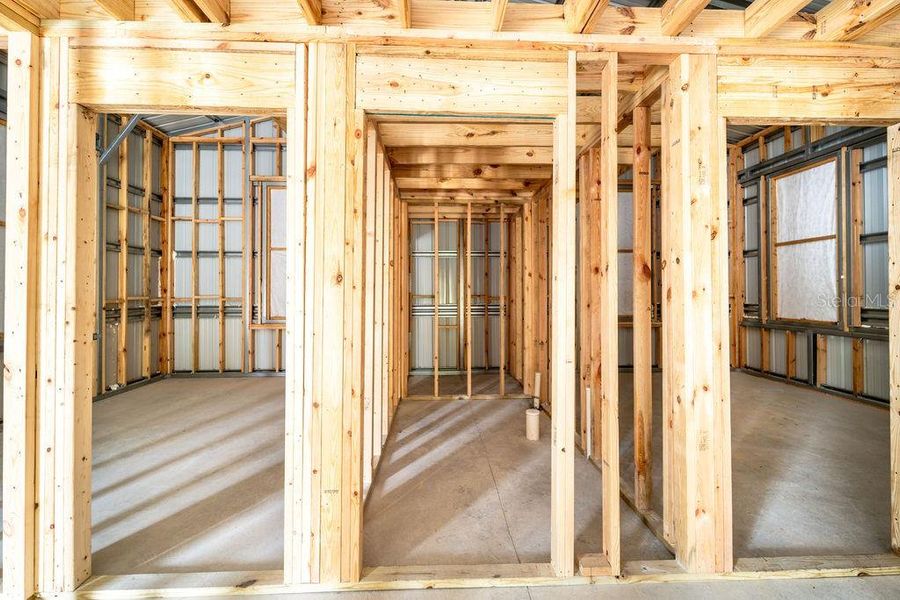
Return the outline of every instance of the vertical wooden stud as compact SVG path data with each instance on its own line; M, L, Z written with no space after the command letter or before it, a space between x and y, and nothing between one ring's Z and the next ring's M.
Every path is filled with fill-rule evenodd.
M651 212L650 133L650 111L648 107L636 107L633 114L634 153L633 180L633 334L634 452L635 501L639 511L649 511L652 492L652 434L653 412L652 383L652 325L653 303L652 299Z
M551 564L559 577L571 576L574 572L574 512L575 350L575 279L574 268L576 257L575 241L576 195L576 122L575 115L576 53L570 50L567 62L567 112L557 116L554 122L554 185L552 203L552 296L551 377L553 408L551 452Z

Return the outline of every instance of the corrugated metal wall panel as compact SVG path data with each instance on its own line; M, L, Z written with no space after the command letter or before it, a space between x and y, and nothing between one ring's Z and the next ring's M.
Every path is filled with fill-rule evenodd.
M254 148L254 171L256 175L266 176L275 175L276 165L276 155L274 147L259 146Z
M243 360L243 329L241 317L229 315L225 317L225 369L231 371L241 371Z
M212 144L202 144L199 148L199 196L202 198L218 198L218 153L217 146Z
M191 198L193 191L193 157L191 145L185 144L176 144L174 147L174 168L177 175L175 178L174 195L179 198Z
M191 327L191 320L190 316L185 317L181 316L177 316L173 319L174 325L173 335L174 337L174 370L181 372L188 372L193 370L193 339Z
M761 369L761 343L760 330L756 328L748 327L745 328L746 342L746 348L747 352L746 363L749 368L757 369Z
M621 366L633 366L633 330L630 328L622 328L620 327L618 331L618 342L619 364Z
M118 250L106 250L106 256L105 279L105 299L108 300L116 299L118 296L118 274L119 254Z
M809 359L808 344L808 335L805 333L795 333L795 359L796 363L795 370L795 378L804 381L808 381L808 363Z
M433 224L427 223L415 222L411 224L409 236L410 235L409 243L411 252L428 252L433 251Z
M433 365L432 347L433 331L433 324L431 316L412 316L410 324L410 369L431 369Z
M769 369L771 373L784 376L787 372L786 360L787 348L786 335L784 331L775 330L771 330L769 334Z
M118 365L118 343L119 325L118 321L108 321L106 323L106 344L104 347L104 357L103 357L107 383L113 385L116 381L116 376Z
M220 333L219 326L220 324L218 316L204 316L197 319L199 356L198 360L199 364L199 370L204 371L219 371L219 351Z
M864 359L864 386L863 390L866 395L888 401L890 392L889 375L889 359L888 342L877 340L866 340L863 347Z
M135 319L131 317L127 324L127 347L128 351L126 355L127 367L127 381L131 382L142 378L142 364L143 358L142 354L143 340L143 318Z
M480 314L472 314L472 328L473 332L472 345L472 364L473 368L485 368L484 355L484 347L485 349L483 330L484 332L484 317Z
M826 384L831 387L847 391L852 391L853 387L852 358L852 338L840 336L827 336L827 373Z
M264 330L254 330L255 337L254 360L254 366L257 371L271 371L275 369L275 331L266 329Z
M150 325L150 371L154 376L160 372L159 365L159 339L160 319L157 317L152 317Z
M223 183L223 193L225 198L237 199L241 199L243 195L243 185L244 181L243 160L244 156L242 146L230 144L223 146L223 162L224 166Z
M618 285L618 311L620 315L631 315L633 312L633 253L619 253L617 257L618 269L617 277Z

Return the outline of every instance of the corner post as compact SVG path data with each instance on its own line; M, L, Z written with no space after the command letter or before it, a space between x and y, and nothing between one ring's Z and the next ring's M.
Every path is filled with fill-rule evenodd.
M727 223L725 122L718 117L716 56L682 54L673 61L663 95L663 140L665 192L662 199L664 328L664 420L669 446L665 505L678 561L690 573L728 572L732 570L731 513L730 402L728 350Z

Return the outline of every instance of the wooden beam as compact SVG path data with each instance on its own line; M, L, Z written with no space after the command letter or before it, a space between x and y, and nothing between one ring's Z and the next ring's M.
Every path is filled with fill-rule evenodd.
M286 583L310 581L312 576L309 560L311 549L307 538L312 512L311 499L306 496L310 491L312 478L308 476L307 466L312 464L311 422L312 396L304 385L310 376L312 330L305 327L312 322L311 301L314 275L309 273L310 285L306 285L306 264L313 265L315 238L307 234L313 232L313 212L308 210L306 194L307 137L306 90L307 57L306 46L299 45L296 50L295 61L297 89L294 104L287 112L287 137L301 142L287 144L286 181L286 267L285 300L286 304L284 361L285 369L285 466L284 579Z
M172 8L185 22L230 24L230 0L167 0ZM96 0L101 3L122 4L125 0ZM133 6L133 0L129 0Z
M621 573L620 537L620 509L619 488L620 476L619 435L618 336L610 333L618 330L618 213L617 140L616 124L617 108L617 55L610 54L603 72L604 92L602 134L600 145L599 176L600 184L598 228L600 237L598 250L600 257L599 313L598 322L603 333L600 337L600 364L593 367L599 370L599 386L592 385L592 397L595 393L600 400L602 445L601 453L603 501L602 534L602 553L613 576Z
M135 20L135 0L94 0L107 14L120 21L131 21Z
M412 0L397 0L398 4L398 12L400 19L401 26L406 29L411 28L411 4Z
M498 32L502 30L506 12L509 0L491 0L491 24L492 30Z
M568 82L568 111L557 116L554 125L554 184L552 200L552 255L550 272L553 279L551 320L552 324L551 351L551 400L553 404L551 471L551 566L558 577L568 577L574 574L574 539L575 377L575 292L576 230L575 116L576 54L569 51L567 64Z
M543 146L549 148L553 147L552 127L550 123L538 123L520 124L464 122L416 123L381 123L378 128L382 141L386 147L413 146L447 146L466 147Z
M662 101L664 122L662 215L663 305L663 366L664 432L670 452L666 452L665 487L664 520L671 525L677 559L687 572L719 573L732 571L731 516L730 394L728 360L727 228L724 161L726 152L724 119L719 118L715 111L716 65L712 57L683 55L672 63Z
M900 106L897 82L900 78L900 67L891 59L875 59L857 62L844 58L812 57L800 58L788 56L761 55L736 57L719 55L718 64L718 111L732 123L771 124L810 123L832 124L836 123L890 125L900 120Z
M357 61L358 106L370 111L402 111L429 112L442 114L477 113L499 115L534 115L550 117L565 109L565 63L547 61L479 60L468 58L447 58L443 59L395 56L360 55Z
M887 143L888 193L889 221L888 225L889 281L889 375L890 381L891 491L891 543L894 553L900 553L900 123L888 128Z
M900 0L833 0L816 13L816 28L815 39L825 41L852 41L872 31L885 23L900 12Z
M322 21L322 11L321 0L297 0L298 5L302 11L308 25L320 25Z
M490 180L497 179L516 179L535 180L540 179L549 180L552 176L552 165L518 165L486 164L451 164L433 163L428 165L396 166L391 171L396 178L473 178Z
M9 32L8 65L8 96L18 100L9 103L7 110L7 145L6 166L7 180L5 270L4 336L3 469L3 597L19 599L29 598L36 593L35 552L36 497L35 493L37 330L38 307L39 167L41 48L39 38L30 32Z
M95 310L80 310L96 301L97 155L95 149L96 120L93 114L69 102L68 40L50 39L43 42L41 103L42 143L40 183L41 224L40 253L41 258L38 327L38 346L43 349L37 362L38 395L42 400L37 414L39 445L44 451L37 462L38 498L38 586L41 591L72 592L89 577L91 568L91 404L94 396L93 381Z
M690 24L705 8L709 0L667 0L661 10L661 34L667 36L676 36L681 34Z
M609 0L566 0L564 7L564 13L567 31L574 33L589 33L593 31L609 4Z
M404 190L418 189L439 190L478 190L482 189L493 190L531 190L539 188L545 181L544 180L510 179L453 178L425 177L418 178L404 177L399 177L395 180L399 189Z
M647 512L651 509L652 483L652 434L653 412L652 377L652 321L654 306L652 298L651 198L650 147L650 122L649 108L641 106L634 109L633 118L634 130L633 201L633 299L632 312L633 326L634 462L634 474L635 504L640 512Z
M0 0L0 28L10 32L22 31L36 34L40 33L41 19L59 19L59 2L52 0Z
M754 0L744 12L745 26L744 36L752 38L763 37L774 31L787 21L808 4L807 0Z
M152 48L96 48L74 47L70 52L72 100L98 110L114 109L136 112L184 111L186 106L194 110L208 110L213 114L240 114L283 111L290 107L293 100L294 72L293 55L275 52L234 52L227 50L160 50ZM153 86L148 87L146 81L154 81Z
M390 147L387 151L392 163L396 165L442 165L446 168L451 164L524 165L552 165L552 146L527 146L475 147L439 147L435 146L421 147Z

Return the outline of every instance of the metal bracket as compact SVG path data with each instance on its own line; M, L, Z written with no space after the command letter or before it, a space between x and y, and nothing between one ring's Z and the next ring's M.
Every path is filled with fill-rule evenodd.
M117 151L123 140L130 134L142 117L139 113L131 116L128 122L122 130L117 135L107 148L102 153L99 160L98 166L101 166L107 162L112 153Z

